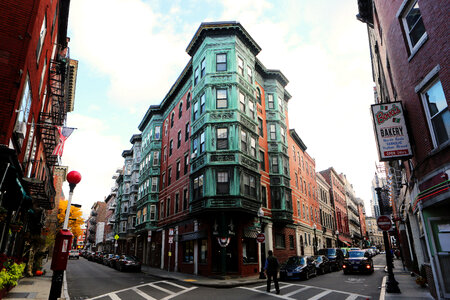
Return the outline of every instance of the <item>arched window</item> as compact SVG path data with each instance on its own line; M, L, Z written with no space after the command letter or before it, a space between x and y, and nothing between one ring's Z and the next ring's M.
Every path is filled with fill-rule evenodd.
M182 110L183 102L180 102L179 107L179 118L183 117L182 116Z
M191 95L189 92L186 99L186 110L189 109L191 100Z

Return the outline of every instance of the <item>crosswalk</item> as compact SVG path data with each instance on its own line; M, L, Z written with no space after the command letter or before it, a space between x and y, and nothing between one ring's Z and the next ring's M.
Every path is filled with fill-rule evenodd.
M139 299L152 300L168 300L188 292L197 288L198 287L185 286L168 281L163 280L144 284L112 292L87 299L88 300L100 299L103 300L129 300Z
M272 284L272 290L269 295L266 291L266 285L262 285L250 287L240 287L238 288L249 290L254 292L273 296L274 297L287 300L324 300L328 299L357 300L363 300L370 299L369 296L335 290L312 286L302 285L303 284L286 283L280 282L280 286L281 294L275 294L274 288Z

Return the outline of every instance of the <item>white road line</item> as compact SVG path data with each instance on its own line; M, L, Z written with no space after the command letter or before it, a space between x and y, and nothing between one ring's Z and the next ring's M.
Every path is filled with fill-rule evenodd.
M345 300L355 300L358 296L359 295L353 294L349 295Z
M108 296L113 300L120 300L122 299L118 297L115 293L110 293L112 294L107 294L107 296Z
M338 290L329 289L321 287L313 286L309 286L312 288L320 289L326 291L336 292L345 294L356 295L358 297L366 298L370 298L370 296L358 294L356 294L344 291ZM299 284L294 284L292 285L302 286L304 286Z
M184 286L180 285L179 285L175 283L168 281L163 281L163 282L178 288L185 290L186 289L190 289Z
M283 289L291 286L294 286L294 284L286 284L278 286L281 288L279 289Z
M174 295L176 293L174 292L173 292L162 287L160 287L152 283L148 285L151 286L165 292L166 293L170 295ZM165 283L163 280L162 283ZM160 281L159 283L161 283Z
M167 296L159 300L166 300L170 299L174 297L178 297L180 295L195 289L198 287L190 287L192 288L187 288L184 290L177 293L176 294Z
M91 300L98 299L103 297L108 296L112 298L111 294L116 294L125 291L135 288L135 289L146 286L153 286L153 284L158 283L163 283L167 281L155 281L157 282L147 283L143 284L127 288L119 290L105 294L101 295L86 299L87 300ZM115 298L112 300L120 300L120 298ZM169 294L173 294L173 292L168 292ZM162 288L157 287L155 288L162 289L164 288ZM167 290L164 289L166 292Z
M325 291L320 293L308 299L309 300L317 300L327 295L328 294L329 294L333 291L329 290L327 290Z
M294 291L287 294L285 294L283 295L289 297L291 296L298 293L308 289L311 288L310 286L306 286L304 287Z
M237 287L243 289L244 289L263 294L268 295L279 298L287 300L295 300L297 299L287 297L284 295L280 295L272 293L268 293L265 291L261 291L256 289L245 287Z
M255 287L252 288L256 289L262 288L265 287L263 288L267 287L267 284L259 286Z
M156 299L150 296L144 292L136 288L134 288L130 289L142 297L147 300L156 300Z

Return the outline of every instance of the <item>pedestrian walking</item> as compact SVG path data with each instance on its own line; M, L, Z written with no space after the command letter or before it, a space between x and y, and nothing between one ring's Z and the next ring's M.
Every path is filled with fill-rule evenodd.
M276 257L273 256L273 252L274 251L270 250L268 252L268 256L266 260L264 269L266 274L267 280L267 292L270 292L271 283L272 277L274 282L274 283L277 295L281 293L280 292L278 281L278 277L277 277L280 265Z

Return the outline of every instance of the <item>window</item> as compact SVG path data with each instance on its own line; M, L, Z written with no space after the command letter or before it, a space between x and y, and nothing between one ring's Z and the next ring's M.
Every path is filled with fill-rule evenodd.
M262 171L265 171L265 154L264 152L260 150L259 152L260 154L260 167Z
M270 109L274 109L274 103L273 94L268 94L268 108Z
M197 100L194 104L193 115L193 120L195 121L198 117L198 106L199 104Z
M283 161L284 169L284 173L285 175L289 175L288 160L289 159L284 159Z
M183 262L186 263L193 263L194 259L194 240L191 240L183 242Z
M276 140L276 126L275 124L271 124L269 125L270 131L270 139L272 140Z
M217 150L221 150L228 149L228 128L217 128L217 133L216 131L217 137L216 136L217 141Z
M39 38L36 50L36 57L37 61L39 61L43 45L46 34L47 28L47 16L45 13L39 36Z
M285 129L281 126L280 125L280 130L281 138L284 143L286 143L286 138Z
M222 54L216 54L216 71L219 72L223 71L227 71L227 55L224 53L220 53Z
M217 172L217 182L216 193L219 194L228 194L229 192L229 185L230 187L229 180L229 175L228 171L219 171L221 172Z
M166 184L166 175L164 172L162 175L162 188L165 188Z
M247 66L247 77L250 83L254 82L253 81L253 79L252 70L250 66Z
M163 156L164 159L164 163L167 159L167 146L165 146L164 149L164 158Z
M256 239L252 238L244 238L242 241L242 245L243 263L257 263L258 261L258 250L257 252L258 247L257 244Z
M170 198L167 198L166 207L167 211L166 213L166 217L170 216Z
M156 205L150 205L150 220L153 221L156 219Z
M262 103L262 96L261 91L257 86L257 96L256 94L258 103L259 104L261 105Z
M186 99L187 99L186 102L186 110L188 110L190 106L191 99L191 95L189 92L188 95Z
M255 105L253 101L249 101L248 103L250 115L253 120L255 117Z
M45 58L41 74L39 90L39 96L41 93L45 77L45 75L47 68L47 59L45 56Z
M203 175L201 175L193 179L193 199L196 200L201 198L202 196L203 198Z
M244 62L239 56L238 58L238 73L242 76L244 76Z
M205 239L201 239L203 240L200 240L200 248L199 263L207 263L207 249L208 251L207 242L209 240Z
M183 108L182 110L183 104L183 103L182 101L179 105L179 118L183 117L182 116L182 114Z
M179 209L179 195L177 192L175 195L175 201L174 206L175 204L175 209L174 213L178 213Z
M245 131L241 130L241 151L246 152L247 152L247 133Z
M184 175L187 174L189 161L188 154L185 154L184 159Z
M205 76L206 72L206 61L204 57L203 60L201 62L201 78L203 78Z
M279 172L279 168L278 157L274 156L272 158L272 171L273 173L277 173Z
M227 89L217 89L216 92L216 108L220 109L221 108L228 108L227 91Z
M267 207L267 190L266 186L262 186L261 189L261 199L262 205L263 207Z
M198 84L199 77L200 71L199 73L199 69L198 66L195 70L194 75L194 86Z
M192 153L193 153L197 154L198 140L196 137L194 140L193 138L193 142Z
M170 140L169 147L169 158L172 154L173 152L173 140Z
M412 53L416 48L420 46L421 42L427 37L426 32L417 0L411 2L410 6L406 9L402 17L403 26L409 47Z
M202 132L200 135L200 153L206 152L205 151L205 132Z
M174 119L175 113L173 112L172 111L171 116L170 127L173 128L174 123Z
M187 210L188 208L188 191L189 190L185 189L183 191L183 210Z
M434 147L436 147L450 140L450 113L440 79L430 85L422 94L423 105L424 105L430 129Z
M19 113L18 113L14 131L19 140L20 147L22 145L23 141L27 134L27 128L28 128L27 124L29 116L32 99L32 94L28 74L24 84L23 92L19 108Z
M187 122L185 126L185 141L187 141L189 137L189 128L190 130L189 126L189 122Z
M176 179L178 180L180 176L181 168L181 163L179 160L176 164Z
M164 211L165 213L164 206L164 201L161 201L160 206L160 218L162 219L164 216Z
M245 102L245 94L241 92L239 92L240 110L244 112L244 114L246 110L245 109L246 105Z
M282 98L278 97L279 110L282 115L284 112L283 106L283 102Z
M177 142L177 147L178 149L181 145L182 136L181 131L178 131Z
M294 237L293 235L289 235L289 247L291 250L294 249Z
M204 113L205 111L205 109L206 97L204 92L201 96L200 101L200 115Z
M275 247L279 249L285 249L285 238L284 234L275 233Z
M158 181L158 177L152 177L151 185L152 183L151 190L153 192L157 192Z
M161 126L156 126L155 129L155 134L154 136L155 140L159 140L161 137Z
M295 180L296 188L299 188L298 181L298 175L295 171Z
M253 137L251 137L250 140L251 144L250 151L251 156L256 157L256 139Z
M168 170L168 186L170 186L171 182L172 170L170 167Z
M264 137L263 125L263 121L262 119L258 117L258 123L259 135L262 137Z

